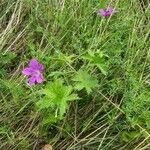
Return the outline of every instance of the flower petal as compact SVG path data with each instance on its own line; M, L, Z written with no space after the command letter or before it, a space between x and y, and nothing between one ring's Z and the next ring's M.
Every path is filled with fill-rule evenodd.
M108 17L113 13L108 11L105 13L105 17Z
M111 7L109 7L108 10L110 14L112 14L117 12L119 11Z
M106 16L106 13L104 9L100 9L99 12L102 16Z
M44 78L42 74L40 74L40 75L36 77L36 82L38 83L42 83L44 80Z
M36 82L36 78L33 76L29 78L28 82L30 86L34 85Z
M111 13L115 10L111 7L110 7L106 10L109 11Z
M41 64L40 65L39 63L38 68L41 73L44 69L44 66Z
M32 68L38 68L39 62L35 59L31 59L30 62L29 66Z
M25 68L22 72L23 74L28 76L32 74L32 69L30 68Z

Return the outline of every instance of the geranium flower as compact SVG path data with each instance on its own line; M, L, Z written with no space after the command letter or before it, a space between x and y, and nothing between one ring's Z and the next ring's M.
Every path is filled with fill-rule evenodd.
M98 13L99 14L105 17L108 17L112 15L112 14L118 12L116 10L111 7L109 7L109 8L105 10L106 9L100 9Z
M45 67L36 60L37 59L32 59L31 61L30 59L29 67L26 67L22 72L23 74L29 77L28 82L30 86L31 86L37 83L42 83L44 80L43 74L44 68Z

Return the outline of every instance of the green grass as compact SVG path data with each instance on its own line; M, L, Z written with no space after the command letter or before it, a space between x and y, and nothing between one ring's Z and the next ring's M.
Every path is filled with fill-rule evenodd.
M149 107L150 99L150 44L149 37L150 31L149 26L150 6L148 2L141 6L140 0L122 0L100 2L99 0L38 0L34 1L30 0L2 0L0 3L1 10L0 15L0 108L0 149L5 150L39 150L46 144L51 144L53 149L60 150L118 150L146 150L150 149L150 111ZM44 76L46 80L43 84L30 87L27 84L27 78L20 73L28 64L31 58L35 58L44 65ZM109 5L115 7L119 12L107 19L96 14L98 9L107 7Z

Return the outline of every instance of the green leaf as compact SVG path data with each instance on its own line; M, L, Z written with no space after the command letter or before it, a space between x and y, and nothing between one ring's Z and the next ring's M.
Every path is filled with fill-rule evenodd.
M87 55L86 53L86 55L84 56L82 57L90 62L90 65L95 66L97 66L104 75L107 75L108 65L108 61L105 59L109 56L101 52L97 53L96 53L89 51Z
M53 106L51 99L50 99L46 97L36 103L37 107L38 105L39 110L45 109L51 107L49 106Z
M74 100L79 99L77 95L76 94L72 94L73 89L72 88L71 86L66 86L63 84L63 80L59 79L55 80L54 82L50 82L48 83L43 91L44 96L43 99L37 102L37 107L38 105L39 110L48 108L50 107L52 109L57 108L59 110L57 115L63 116L66 111L67 107L68 107L68 103L66 102Z
M49 124L55 123L60 120L64 118L57 116L57 117L52 114L49 114L44 117L42 122L44 125Z
M88 94L92 92L92 89L98 87L98 80L94 77L89 74L88 73L88 72L82 70L78 71L78 72L75 76L73 80L74 81L76 81L75 88L75 89L80 90L84 89L85 88Z

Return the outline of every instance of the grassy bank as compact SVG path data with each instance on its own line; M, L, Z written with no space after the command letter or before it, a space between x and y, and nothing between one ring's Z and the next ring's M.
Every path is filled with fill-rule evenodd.
M141 1L133 0L120 1L122 0L101 2L98 0L61 0L57 1L53 0L1 0L0 5L1 9L0 16L0 109L0 149L5 150L39 150L46 144L51 144L54 150L72 150L70 149L82 150L146 150L150 149L150 112L149 108L150 98L150 74L150 57L149 44L150 24L149 19L150 13L149 9L150 5L147 3L141 5ZM41 84L29 86L27 82L27 77L22 74L22 70L26 67L33 58L38 60L45 67L43 72L45 81ZM106 8L110 5L118 11L109 17L104 17L98 14L98 10L102 8Z

